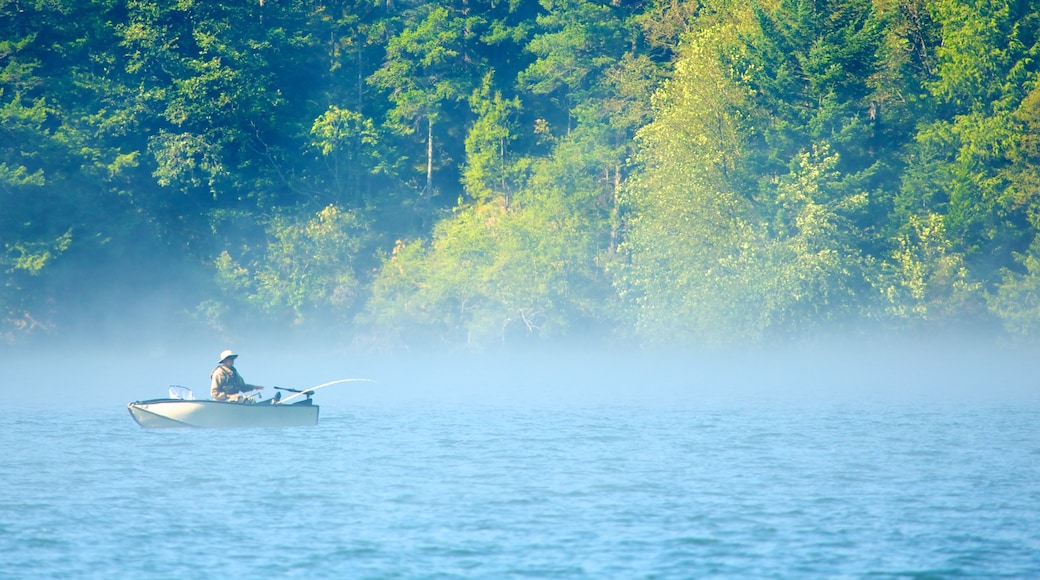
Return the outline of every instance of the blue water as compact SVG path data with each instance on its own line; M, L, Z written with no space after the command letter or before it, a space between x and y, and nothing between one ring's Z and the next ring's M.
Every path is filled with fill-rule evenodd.
M549 408L474 407L457 409L373 405L324 409L320 426L282 430L144 431L135 425L123 407L50 413L12 408L0 416L0 578L210 578L237 577L448 578L938 577L1040 577L1040 408L790 408L672 409L632 405Z

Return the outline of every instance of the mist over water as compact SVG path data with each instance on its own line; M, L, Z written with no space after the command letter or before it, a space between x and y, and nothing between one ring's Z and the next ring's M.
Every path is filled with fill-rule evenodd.
M242 340L238 345L207 338L194 343L122 342L115 345L85 341L67 342L58 347L8 348L0 352L0 384L4 385L9 405L106 408L132 401L166 396L168 385L182 385L193 390L197 398L208 398L209 373L217 364L218 353L228 347L240 354L236 366L248 383L264 385L263 398L274 396L273 385L301 389L344 378L365 378L372 382L345 383L322 390L315 398L323 406L384 405L596 406L613 405L724 407L891 404L896 405L1014 404L1040 401L1040 380L1037 371L1040 350L1036 346L954 340L934 341L840 341L767 348L655 351L561 345L486 352L408 352L385 355L334 347L319 341L312 344L265 339Z

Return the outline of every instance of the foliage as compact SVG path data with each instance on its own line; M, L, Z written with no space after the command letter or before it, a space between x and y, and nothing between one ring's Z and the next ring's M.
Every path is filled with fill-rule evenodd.
M588 273L591 260L580 225L559 205L560 199L551 192L528 196L526 191L510 206L502 196L466 207L451 218L439 222L429 248L420 243L398 244L377 278L364 322L375 327L391 330L382 346L406 345L415 346L433 338L441 345L475 347L554 337L564 333L582 307L582 296L560 290L573 288Z
M444 344L467 348L573 338L584 333L645 344L705 344L797 339L870 323L904 331L1000 322L1008 334L1034 339L1040 331L1037 296L1040 248L1040 13L1033 2L991 0L649 1L561 0L203 2L198 0L0 1L0 340L17 343L113 318L105 297L170 295L169 312L193 312L201 327L234 337L259 327L305 334L320 330L337 339L386 349Z
M953 251L953 244L948 238L942 216L930 214L911 217L906 232L898 236L891 260L885 262L878 286L883 291L885 312L899 320L930 321L942 321L964 312L970 301L979 299L980 284L970 279L962 254Z
M1002 320L1007 330L1019 336L1035 336L1040 330L1040 261L1037 257L1039 252L1035 241L1028 253L1016 255L1026 272L1018 272L1009 268L1004 270L1003 279L995 295L989 297L991 307Z
M268 241L263 249L245 254L253 256L243 265L225 250L216 258L215 265L218 284L230 296L243 296L240 305L255 313L266 316L292 316L287 322L293 325L301 325L311 317L328 317L322 323L342 323L349 319L357 301L359 284L354 266L365 228L358 216L330 205L308 219L275 216L266 227Z

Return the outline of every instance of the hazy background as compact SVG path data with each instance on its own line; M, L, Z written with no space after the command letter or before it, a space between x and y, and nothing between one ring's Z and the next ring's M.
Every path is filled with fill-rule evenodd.
M353 382L327 387L314 396L327 412L357 405L493 406L640 405L698 407L776 405L965 405L1018 404L1040 401L1036 367L1038 350L1036 346L974 342L969 340L895 341L849 341L729 350L665 352L555 345L539 348L476 352L417 352L380 355L322 344L286 343L270 337L245 339L233 344L204 337L178 343L110 343L81 339L51 346L8 347L0 352L0 381L10 406L60 408L121 406L131 401L166 397L169 384L190 387L198 398L209 398L209 375L223 349L230 348L240 354L236 366L248 383L264 385L263 398L274 396L273 386L307 388L338 379L363 378L373 382Z

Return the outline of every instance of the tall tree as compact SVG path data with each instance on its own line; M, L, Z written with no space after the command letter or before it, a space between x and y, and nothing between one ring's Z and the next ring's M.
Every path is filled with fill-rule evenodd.
M415 9L414 21L408 22L403 30L388 42L384 65L368 78L371 83L387 92L394 107L389 111L389 119L403 133L413 134L419 124L424 124L423 139L425 146L425 182L419 193L420 204L424 206L435 193L434 178L434 131L439 121L450 114L452 107L469 96L474 86L474 70L483 75L481 63L471 62L467 45L476 38L477 30L482 24L482 18L457 13L444 6L425 5Z
M12 323L0 329L0 336L15 327L21 329L47 327L59 316L71 321L83 302L110 293L110 289L98 287L124 278L107 278L119 256L131 253L139 221L125 202L126 182L136 163L135 155L104 139L112 130L105 106L106 91L119 86L110 81L113 60L105 49L113 43L114 31L110 22L121 14L116 2L65 2L31 3L5 2L0 5L0 203L0 271L2 277L0 316ZM85 267L93 267L100 274L85 284L81 273ZM143 253L153 247L144 239L138 246Z
M523 163L519 160L513 145L518 138L518 116L521 106L519 98L505 99L500 91L494 89L492 73L488 73L479 88L475 89L469 99L470 107L478 117L466 135L466 162L462 177L462 181L468 195L478 200L485 200L496 194L509 198L516 190L521 177Z
M1027 149L1028 124L1023 124L1028 94L1037 83L1040 18L1029 2L939 0L928 3L929 15L940 39L934 48L935 60L934 74L925 85L936 104L935 116L921 123L896 208L920 221L935 213L940 216L951 253L963 257L970 282L982 290L973 294L975 320L985 320L982 292L991 292L1001 280L1000 271L1005 268L1022 272L1014 257L1026 251L1035 237L1026 204L1021 203L1016 182L1022 175L1016 167L1015 156Z

